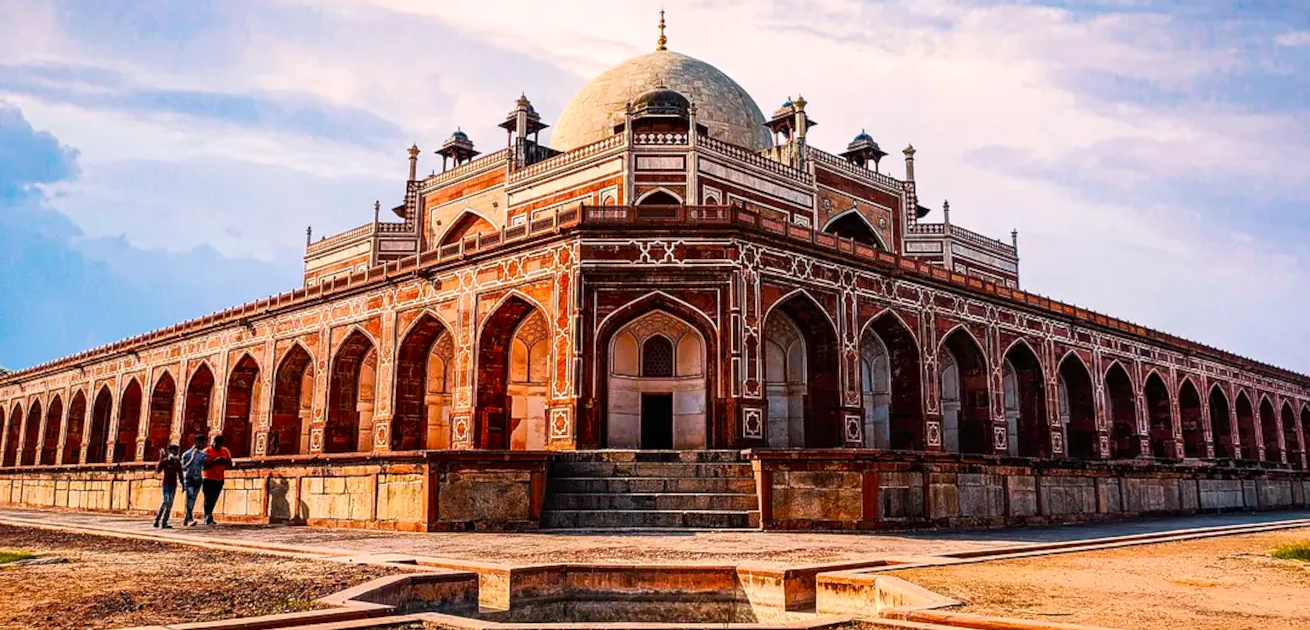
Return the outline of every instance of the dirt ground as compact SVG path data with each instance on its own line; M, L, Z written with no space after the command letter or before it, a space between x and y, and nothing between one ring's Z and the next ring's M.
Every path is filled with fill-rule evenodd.
M1129 547L1112 550L1057 555L1028 559L989 562L953 567L900 571L891 574L967 603L963 612L1137 630L1285 630L1310 628L1310 563L1274 559L1267 554L1279 545L1310 540L1310 527L1276 532Z
M217 551L159 543L22 528L0 525L0 549L32 551L41 555L66 557L69 563L34 566L0 568L0 629L80 630L191 622L306 610L315 607L314 599L388 573L387 569Z

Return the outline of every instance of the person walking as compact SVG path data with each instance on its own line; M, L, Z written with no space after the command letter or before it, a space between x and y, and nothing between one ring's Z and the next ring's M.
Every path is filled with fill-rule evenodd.
M181 458L181 464L183 471L183 486L185 494L185 503L184 526L194 526L197 522L194 516L194 509L197 498L202 488L205 453L208 443L207 436L200 435L195 438L193 445Z
M215 436L210 447L204 451L203 473L204 521L206 525L214 525L213 511L217 503L224 484L225 476L225 470L232 465L232 456L229 450L223 444L223 436Z
M179 480L182 473L182 466L179 457L179 447L175 445L169 445L166 451L161 451L161 457L156 467L156 473L163 473L161 481L161 503L154 520L154 527L166 529L172 528L168 523L174 501Z

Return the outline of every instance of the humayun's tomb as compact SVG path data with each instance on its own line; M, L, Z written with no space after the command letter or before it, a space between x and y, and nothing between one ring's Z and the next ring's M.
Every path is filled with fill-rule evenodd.
M1307 505L1306 442L1310 432L1310 378L1021 290L1016 239L995 240L951 223L948 206L923 206L912 146L894 160L865 132L834 153L808 144L812 108L798 95L766 115L737 83L710 64L667 50L662 34L657 51L626 61L588 83L556 117L549 147L538 140L550 120L520 96L504 118L504 148L483 152L461 131L440 145L441 170L419 177L419 148L411 146L402 202L357 228L306 243L304 287L0 377L0 505L148 513L158 505L159 483L152 466L162 446L221 433L237 459L219 510L224 520L420 530L642 527L663 528L865 529L1043 523Z

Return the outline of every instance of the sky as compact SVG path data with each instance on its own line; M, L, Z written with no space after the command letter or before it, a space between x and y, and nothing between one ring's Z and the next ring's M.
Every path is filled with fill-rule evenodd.
M1090 0L1086 2L951 0L591 0L454 2L423 0L0 0L0 228L0 366L21 368L300 286L306 227L327 235L370 221L375 199L388 208L402 200L409 144L422 147L421 172L440 167L432 152L459 126L483 149L499 148L504 132L495 127L524 92L549 124L586 80L627 58L653 50L660 5L667 11L669 48L713 63L745 87L767 113L798 92L817 121L809 142L836 153L863 128L892 154L883 165L900 177L899 149L913 142L920 202L936 208L949 199L954 223L999 239L1018 229L1022 288L1304 373L1310 373L1310 4L1307 0Z

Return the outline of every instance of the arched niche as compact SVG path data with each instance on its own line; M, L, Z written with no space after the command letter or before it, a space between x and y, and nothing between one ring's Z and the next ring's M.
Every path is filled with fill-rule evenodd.
M87 402L85 393L79 389L71 398L67 420L68 424L64 444L62 457L59 463L66 465L70 465L79 463L83 441L83 435L87 414Z
M260 378L260 367L251 355L245 353L232 370L228 379L226 401L223 420L222 433L224 444L231 452L234 458L249 457L252 451L253 435L253 418L263 399L263 384Z
M1230 417L1230 407L1228 399L1217 383L1211 389L1209 397L1209 404L1211 428L1214 447L1214 457L1224 459L1233 459L1239 457L1240 453L1234 447L1237 436Z
M1095 392L1091 374L1084 363L1075 354L1069 354L1061 363L1059 368L1057 399L1059 407L1059 417L1066 434L1066 452L1069 457L1080 459L1090 459L1095 457L1098 449L1099 435L1096 424L1095 407Z
M1050 429L1047 413L1044 371L1036 354L1027 343L1015 343L1006 353L1003 366L1003 395L1005 415L1007 420L1008 453L1027 457L1048 457L1052 456Z
M117 434L114 439L112 461L117 462L135 461L136 457L136 449L144 401L144 392L137 378L131 378L120 396L118 428ZM153 458L159 454L147 454L146 458Z
M1301 469L1302 447L1298 436L1296 416L1291 405L1285 401L1281 413L1281 426L1285 440L1287 460L1290 466L1296 469Z
M662 310L654 310L619 327L610 339L607 381L607 409L605 443L609 448L659 448L706 449L709 442L707 409L706 352L704 340L694 326L677 316Z
M33 402L29 408L25 424L20 457L20 465L27 466L36 464L39 448L38 441L43 408L39 400Z
M215 385L214 375L207 364L202 362L196 367L191 376L185 395L183 407L183 423L181 437L181 443L190 447L198 436L209 437L209 417Z
M1144 393L1147 409L1148 430L1152 456L1158 458L1176 458L1172 410L1169 390L1158 373L1152 372L1146 379Z
M1142 456L1140 441L1137 428L1135 395L1131 379L1122 365L1116 362L1112 364L1106 374L1104 382L1107 405L1107 414L1111 421L1110 445L1112 458L1134 458Z
M1181 429L1183 437L1183 456L1189 458L1201 458L1206 457L1206 447L1205 428L1203 423L1202 402L1199 392L1190 379L1184 379L1179 389L1179 409Z
M903 322L890 312L885 312L867 325L860 339L860 351L861 385L865 446L871 448L906 450L922 450L924 424L922 412L920 355L915 339Z
M377 365L377 352L372 340L360 330L356 329L350 332L338 347L332 362L329 378L328 416L324 431L323 452L330 453L366 452L373 450L372 437Z
M3 466L17 466L19 458L19 444L21 437L21 427L24 418L22 404L14 404L6 421L6 427Z
M941 390L943 449L951 452L982 454L994 451L986 358L979 343L962 328L956 328L943 339L939 352L939 374Z
M38 463L44 465L52 465L57 463L56 459L63 419L64 407L62 398L57 395L52 398L46 413L46 426Z
M289 348L281 359L274 377L271 425L266 446L266 454L270 456L309 453L309 441L315 381L314 359L303 346L297 343Z
M144 452L145 458L151 458L157 456L161 449L165 449L171 440L176 393L176 383L170 373L164 372L157 381L152 392L147 422L146 441ZM186 449L190 448L191 444L181 444L179 448Z
M844 443L839 414L841 395L839 376L839 355L835 325L822 308L806 294L795 293L774 306L765 318L763 341L764 374L767 409L766 435L769 447L833 448Z
M496 449L540 449L545 444L545 395L549 390L548 364L549 343L540 343L547 338L548 322L534 303L518 295L509 295L484 320L478 339L476 408L474 440L477 448ZM534 348L541 353L534 356Z
M1240 448L1240 459L1252 461L1259 461L1259 441L1257 435L1254 407L1245 391L1238 391L1235 402L1235 411L1237 419Z
M451 444L450 401L448 386L450 365L453 358L453 338L443 323L431 313L423 313L414 323L405 335L397 352L395 399L392 424L391 450L448 449Z
M92 407L90 421L87 433L86 463L105 463L110 421L113 403L112 395L108 386L102 386L96 396Z
M1274 408L1268 397L1263 397L1259 409L1261 429L1264 447L1264 461L1273 462L1282 462L1282 450L1279 439L1281 431Z

